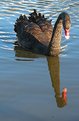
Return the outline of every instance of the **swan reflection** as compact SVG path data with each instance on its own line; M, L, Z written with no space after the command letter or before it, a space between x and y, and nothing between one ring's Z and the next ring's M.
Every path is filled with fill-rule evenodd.
M49 71L52 84L52 86L54 89L55 96L57 105L59 107L64 107L67 103L67 88L63 88L61 93L60 90L60 68L59 57L58 56L56 57L47 57L48 67L48 69ZM37 54L32 53L27 51L25 51L19 48L15 47L15 56L18 58L15 60L22 61L33 61L34 58L38 58L42 56L43 58L42 54L41 56Z
M49 71L51 79L52 85L53 89L54 87L55 96L57 104L58 107L62 107L66 105L67 103L67 88L63 88L62 93L60 91L60 68L59 57L49 57L47 58Z

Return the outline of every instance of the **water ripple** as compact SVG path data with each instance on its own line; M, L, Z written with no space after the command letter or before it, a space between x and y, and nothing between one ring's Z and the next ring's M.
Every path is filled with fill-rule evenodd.
M15 41L16 40L16 36L14 32L14 24L16 19L20 14L24 14L28 15L33 9L36 9L44 14L45 14L45 16L51 19L52 19L52 24L54 25L55 22L59 13L63 11L67 11L70 14L72 23L71 28L71 36L70 40L78 40L79 38L78 29L79 31L79 20L78 16L79 12L79 1L77 0L73 1L75 0L42 0L44 1L40 0L27 0L29 1L23 0L1 0L0 3L0 24L1 22L0 29L0 44L1 48L3 48L4 43L8 45L6 48L7 49L11 47L12 47L13 50L13 46L10 45L14 43L12 42ZM63 36L63 40L65 41L65 39ZM71 43L71 42L72 41L68 42ZM12 43L10 44L11 41Z

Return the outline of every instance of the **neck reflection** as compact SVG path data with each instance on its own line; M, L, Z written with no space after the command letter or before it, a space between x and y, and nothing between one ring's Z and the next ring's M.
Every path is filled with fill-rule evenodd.
M65 87L62 91L62 93L60 93L60 68L59 57L47 57L49 71L51 79L52 85L53 89L54 87L55 96L58 108L59 107L64 107L67 103L67 90ZM33 58L39 58L40 56L41 55L30 53L32 52L25 51L21 49L17 49L17 46L15 49L15 56L17 57L21 57L16 59L16 60L21 61L33 61Z
M62 93L61 95L60 90L60 68L59 57L49 57L47 58L49 71L51 79L52 85L53 89L54 87L55 96L57 104L57 106L61 108L62 107L64 107L67 103L67 89L65 88L63 88Z

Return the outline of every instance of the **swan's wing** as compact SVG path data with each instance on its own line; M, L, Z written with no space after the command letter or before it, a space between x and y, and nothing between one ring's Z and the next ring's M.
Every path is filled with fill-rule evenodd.
M32 34L36 39L38 41L46 46L48 46L49 43L51 39L52 34L52 30L51 29L48 31L49 28L46 27L48 26L42 23L41 26L38 25L32 22L26 26L25 27L25 31L28 33Z
M34 23L39 26L38 27L37 26L35 27L35 25L34 25L34 28L36 28L39 33L38 33L39 35L38 36L39 39L38 40L40 40L42 42L42 40L46 41L47 43L50 42L51 39L52 33L53 32L53 28L51 23L51 20L47 20L47 18L43 15L41 13L37 13L37 11L34 9L34 12L32 12L31 14L29 14L29 21ZM42 36L42 33L44 37L40 38ZM37 28L39 28L39 30ZM33 26L33 25L32 26ZM39 31L40 31L40 32ZM40 37L39 36L40 36ZM41 39L42 39L42 40ZM45 40L44 40L45 39Z
M36 41L39 41L40 43L43 44L43 45L48 46L51 39L51 36L52 36L52 31L54 30L52 28L51 22L49 21L44 17L44 15L42 15L40 13L38 14L36 13L36 11L33 12L33 13L30 14L30 17L28 18L25 15L22 15L19 17L19 19L17 19L15 25L14 25L15 26L14 29L17 34L18 38L22 39L21 38L24 38L22 36L24 36L25 35L26 36L26 38L28 38L28 39L26 39L26 42L29 38L28 36L26 36L27 34L25 35L25 31L26 33L30 33L30 35L29 36L31 35L34 36L36 38ZM32 40L32 38L30 37L30 44ZM28 42L29 42L29 41Z

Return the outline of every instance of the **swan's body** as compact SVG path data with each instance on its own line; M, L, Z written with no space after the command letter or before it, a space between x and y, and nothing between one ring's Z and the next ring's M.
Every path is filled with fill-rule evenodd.
M64 27L65 33L68 37L69 36L70 22L70 18L68 14L64 12L60 14L55 24L54 29L52 26L51 21L47 20L48 19L43 16L45 15L40 15L42 14L36 12L36 10L34 10L34 12L30 14L31 15L27 18L25 15L18 17L20 18L16 20L15 27L14 29L17 34L18 39L17 44L26 50L29 50L33 52L42 54L54 56L59 54L60 52L60 45L62 29L62 25Z

